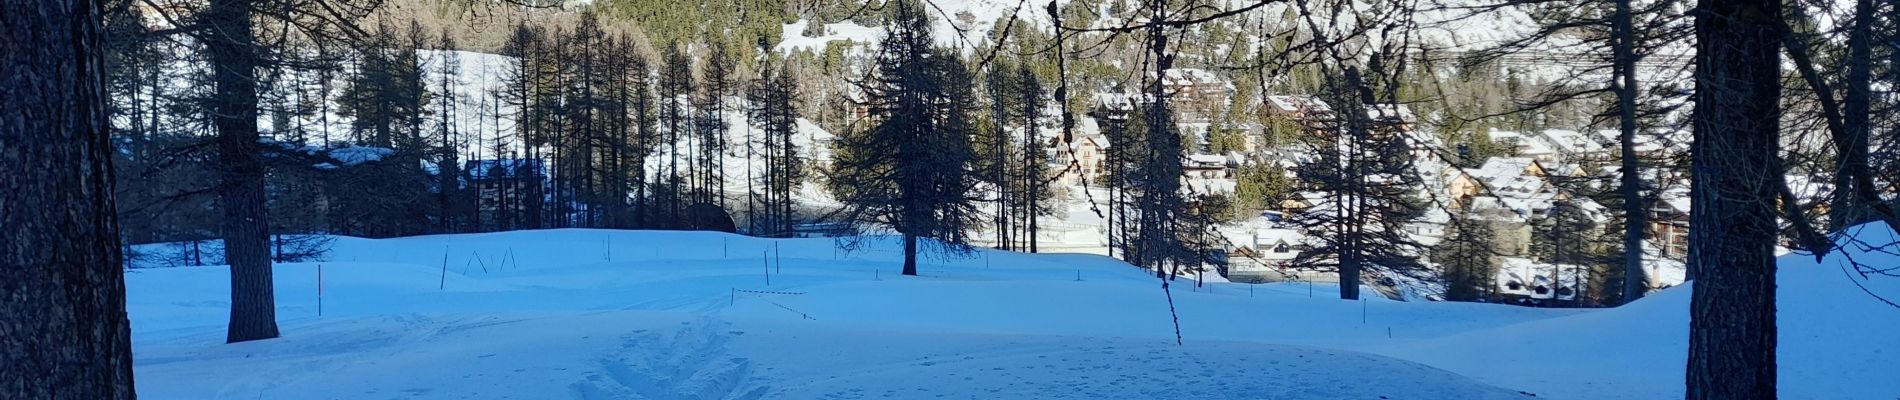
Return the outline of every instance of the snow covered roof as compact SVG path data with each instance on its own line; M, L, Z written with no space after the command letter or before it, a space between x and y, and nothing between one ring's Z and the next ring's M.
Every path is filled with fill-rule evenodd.
M330 149L325 152L331 158L343 164L339 165L328 163L322 163L315 167L324 169L331 169L354 166L369 162L379 161L395 153L393 149L377 147L351 145L349 146Z
M1186 157L1190 165L1211 166L1226 166L1229 160L1226 156L1214 154L1191 154Z
M1148 97L1144 94L1138 94L1107 92L1097 92L1092 95L1096 107L1110 110L1121 111L1134 111L1138 103L1144 103Z
M1522 156L1529 157L1547 157L1559 154L1557 148L1542 136L1510 131L1503 131L1493 129L1489 133L1493 142L1507 142L1513 144L1517 153Z
M1371 104L1366 106L1369 117L1375 120L1387 121L1394 120L1405 123L1415 123L1417 118L1409 107L1404 104Z
M1475 219L1480 220L1504 222L1526 222L1531 210L1523 207L1523 202L1508 202L1501 198L1490 196L1477 196L1472 198L1467 206L1466 214Z
M1502 294L1522 296L1534 299L1575 300L1583 288L1582 272L1587 268L1575 265L1553 264L1539 263L1529 259L1516 257L1504 257L1495 277L1498 293Z
M1679 187L1673 187L1663 191L1659 196L1660 204L1666 207L1671 211L1686 215L1690 213L1692 204L1689 188Z
M1217 85L1231 89L1231 83L1210 71L1196 68L1175 68L1164 71L1162 79L1162 84L1172 86L1188 86Z
M1545 189L1546 183L1542 176L1529 175L1532 166L1542 167L1535 159L1522 157L1491 157L1480 168L1464 170L1471 176L1481 181L1493 192L1499 196L1521 198L1531 197Z
M1331 106L1321 100L1308 96L1270 95L1264 98L1266 105L1272 107L1275 111L1295 115L1316 114L1329 114L1333 112Z
M1589 135L1577 131L1554 129L1549 129L1542 132L1543 136L1556 150L1568 155L1582 155L1603 153L1606 149L1603 145Z
M1185 179L1185 188L1196 194L1224 194L1233 193L1237 187L1237 181L1233 179L1221 178L1194 178L1190 179Z
M1304 243L1307 239L1306 235L1297 230L1291 229L1272 228L1252 231L1252 241L1250 245L1259 258L1270 260L1288 260L1297 256L1298 251L1297 247ZM1280 245L1285 245L1287 251L1275 251Z
M472 160L465 163L465 169L471 179L533 178L543 176L546 170L543 160L533 159L492 159L488 160Z

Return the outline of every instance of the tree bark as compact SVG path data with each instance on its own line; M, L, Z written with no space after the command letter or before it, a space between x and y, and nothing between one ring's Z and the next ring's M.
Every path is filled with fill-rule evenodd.
M1631 0L1616 0L1613 18L1615 83L1619 123L1620 181L1618 190L1623 202L1624 222L1623 254L1624 272L1624 284L1622 290L1622 301L1626 303L1641 298L1649 288L1647 272L1643 265L1644 249L1648 219L1646 203L1642 194L1641 171L1635 141L1637 131L1636 96L1637 84L1635 75L1636 59L1634 52L1636 36L1632 20Z
M0 13L0 38L7 39L0 53L0 150L0 221L0 302L0 392L12 398L135 399L120 242L112 189L111 150L108 137L100 3L93 0L29 0Z
M1839 166L1835 174L1834 203L1830 210L1829 226L1834 232L1845 228L1868 215L1866 202L1879 202L1878 194L1864 199L1861 190L1873 191L1873 187L1861 188L1872 183L1871 179L1863 181L1859 177L1868 176L1871 99L1872 40L1875 8L1872 0L1856 0L1852 25L1848 40L1849 54L1847 62L1841 115L1843 132L1836 139ZM1827 97L1831 93L1821 93Z
M904 257L902 271L902 275L917 276L917 236L913 234L903 234L903 252Z
M210 0L204 18L213 28L205 39L216 91L212 116L220 156L219 166L224 177L218 192L223 215L222 230L226 259L231 269L231 309L226 341L231 343L277 337L271 264L268 249L268 221L266 215L263 165L258 149L258 84L254 73L260 63L252 28L252 10L248 0Z
M1688 265L1697 274L1692 295L1686 399L1760 399L1776 397L1775 261L1773 251L1777 231L1775 182L1779 180L1778 147L1781 37L1779 31L1783 6L1779 0L1702 0L1696 12L1697 47L1692 176L1692 227Z

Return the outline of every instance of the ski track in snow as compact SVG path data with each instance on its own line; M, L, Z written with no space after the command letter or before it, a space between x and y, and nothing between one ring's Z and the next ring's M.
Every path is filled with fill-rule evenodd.
M747 400L761 399L770 388L751 380L752 371L750 359L729 355L726 345L732 336L743 335L743 331L722 331L724 324L709 318L693 322L681 322L681 328L669 337L644 330L635 331L623 338L617 353L601 360L601 371L589 373L583 381L574 384L577 397L584 399L626 399L633 398L654 400L724 399Z

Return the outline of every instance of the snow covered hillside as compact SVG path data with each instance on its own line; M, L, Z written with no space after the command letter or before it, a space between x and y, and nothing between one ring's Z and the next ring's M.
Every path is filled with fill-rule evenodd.
M276 293L283 338L224 345L229 273L224 267L136 269L127 274L139 392L154 399L279 398L956 398L1237 398L1352 399L1667 398L1680 395L1688 287L1673 289L1617 310L1536 309L1486 304L1335 300L1326 286L1214 284L1198 289L1183 280L1173 287L1185 344L1177 347L1167 301L1155 279L1118 261L1091 255L1034 255L984 251L965 259L929 258L918 277L897 277L895 241L876 242L855 253L839 252L833 239L766 240L714 233L590 230L548 230L370 240L339 237L327 262L277 265ZM1835 267L1786 258L1782 285L1783 391L1787 398L1891 398L1900 392L1900 382L1881 378L1896 368L1900 315L1854 289ZM322 284L321 317L318 313L319 264Z

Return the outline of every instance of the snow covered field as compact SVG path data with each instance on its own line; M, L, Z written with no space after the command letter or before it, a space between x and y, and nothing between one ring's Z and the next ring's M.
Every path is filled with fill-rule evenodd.
M1091 255L980 253L967 259L929 259L919 277L898 277L894 241L843 254L832 239L767 240L712 233L590 230L550 230L370 240L340 237L322 270L322 316L317 315L318 262L277 265L276 291L282 339L224 345L229 281L224 267L136 269L127 273L139 393L152 399L449 398L721 399L992 398L1488 399L1497 398L1647 399L1680 397L1689 287L1674 288L1624 308L1605 310L1534 309L1484 304L1337 300L1328 286L1215 284L1197 289L1184 279L1173 287L1185 344L1176 347L1166 299L1155 278L1118 261ZM1891 399L1900 396L1900 381L1890 379L1900 360L1900 312L1862 294L1836 266L1789 257L1781 275L1783 396L1808 399ZM1877 292L1900 293L1900 285L1874 286Z

